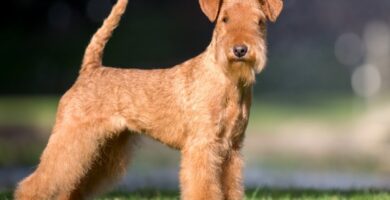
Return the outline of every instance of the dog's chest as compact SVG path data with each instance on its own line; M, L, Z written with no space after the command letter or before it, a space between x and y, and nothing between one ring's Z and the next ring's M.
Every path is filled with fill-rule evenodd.
M226 97L226 103L221 120L222 124L224 128L224 136L233 141L233 143L240 142L245 132L248 123L249 117L249 112L251 100L251 94L246 91L235 92L229 93Z

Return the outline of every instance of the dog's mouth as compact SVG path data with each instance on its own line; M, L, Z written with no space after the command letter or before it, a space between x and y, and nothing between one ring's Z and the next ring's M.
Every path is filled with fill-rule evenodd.
M239 57L241 58L235 57L231 59L233 60L231 61L236 62L248 62L248 59L244 57Z
M255 69L255 60L250 59L246 58L235 58L231 60L230 59L230 64L231 68L236 70L243 69L248 69L252 70Z
M239 57L241 58L235 57L233 57L229 59L230 63L233 64L248 65L254 65L256 61L256 60L249 57Z

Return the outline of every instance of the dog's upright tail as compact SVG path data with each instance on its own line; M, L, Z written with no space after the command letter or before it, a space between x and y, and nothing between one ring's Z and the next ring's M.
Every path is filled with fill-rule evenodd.
M106 44L110 38L114 30L118 25L122 16L125 11L127 6L128 0L118 0L116 4L113 7L109 16L105 19L103 24L93 36L89 44L86 49L81 69L81 72L86 71L97 68L102 66L102 59L104 48Z

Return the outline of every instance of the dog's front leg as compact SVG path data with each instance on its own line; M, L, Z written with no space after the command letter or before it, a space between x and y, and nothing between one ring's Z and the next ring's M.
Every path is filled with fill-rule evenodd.
M242 200L244 197L244 191L242 175L243 161L242 156L239 149L235 149L231 150L226 160L223 165L222 182L223 186L223 190L225 197L226 200Z
M183 148L182 153L181 169L180 173L181 189L181 199L186 200L222 200L224 199L221 180L222 180L222 165L225 159L226 151L222 144L215 142L198 142L194 140L194 142L190 142L190 146Z

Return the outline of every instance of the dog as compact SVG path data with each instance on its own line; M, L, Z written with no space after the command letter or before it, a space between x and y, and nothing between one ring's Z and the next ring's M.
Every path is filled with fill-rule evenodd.
M106 189L125 173L133 146L140 134L144 134L173 148L181 151L180 181L181 199L188 200L231 200L244 199L244 190L242 180L243 161L240 152L249 118L252 95L252 87L255 82L255 74L260 72L266 64L266 20L274 22L282 11L283 5L282 0L199 0L201 10L215 26L211 42L203 53L183 63L167 69L142 70L138 69L122 69L102 66L103 50L126 9L127 0L118 0L108 17L92 38L86 50L79 76L74 85L64 94L59 103L55 124L52 133L36 170L19 184L14 195L17 200L82 199L90 198Z

